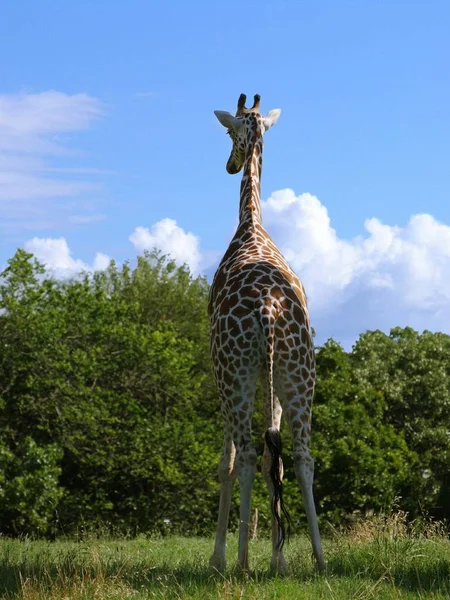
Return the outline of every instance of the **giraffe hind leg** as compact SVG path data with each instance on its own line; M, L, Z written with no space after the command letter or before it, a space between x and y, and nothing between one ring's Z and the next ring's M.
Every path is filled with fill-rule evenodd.
M253 369L247 378L234 377L229 385L220 387L220 393L223 400L223 410L226 426L224 449L220 465L221 493L215 548L210 564L220 570L225 569L225 544L233 485L236 477L239 481L240 491L240 512L239 535L238 568L243 571L248 571L248 545L252 487L256 471L257 454L252 444L251 433L251 420L253 409L257 369Z
M324 571L325 566L313 493L314 463L310 453L311 419L311 410L313 391L313 385L299 384L292 380L292 375L287 365L279 361L276 385L281 401L283 409L287 417L293 444L293 459L296 478L302 493L313 551L319 572ZM298 366L298 375L301 370Z
M246 378L236 375L230 388L235 392L230 394L230 404L229 421L233 423L233 439L236 450L234 466L240 489L240 512L238 557L237 566L240 571L247 572L249 568L248 553L252 488L256 472L257 454L252 442L251 427L251 422L253 410L257 373L257 369L251 369Z
M223 451L219 464L220 494L219 510L216 533L214 551L209 563L210 566L223 574L226 567L226 540L233 489L236 477L236 473L234 468L235 452L236 452L231 432L226 426L225 430Z
M314 554L319 572L325 571L325 563L323 555L316 511L313 494L314 462L308 449L300 453L294 453L294 467L297 479L300 485L302 492L305 508L310 536Z
M248 545L252 487L256 471L257 455L252 443L251 424L257 380L261 371L260 334L259 330L250 328L246 333L245 338L236 338L236 332L225 332L221 337L221 349L213 344L212 355L215 365L216 380L221 400L222 412L235 448L235 454L233 475L238 479L240 488L240 512L239 535L238 569L248 571ZM232 486L225 478L225 482L222 486L222 501L220 509L221 519L219 523L216 550L212 560L224 563L225 535L225 515L229 514ZM246 354L239 346L239 341L254 350ZM226 368L221 367L226 363Z
M248 554L252 488L256 472L257 454L252 444L250 427L246 427L241 429L236 440L236 469L239 482L240 492L240 512L239 535L238 560L237 565L238 569L244 572L248 572L249 567Z

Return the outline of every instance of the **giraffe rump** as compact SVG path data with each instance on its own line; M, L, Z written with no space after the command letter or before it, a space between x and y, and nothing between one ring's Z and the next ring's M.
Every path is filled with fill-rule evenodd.
M284 545L286 537L286 530L280 512L284 515L288 525L287 534L287 539L289 539L291 526L291 519L284 502L283 495L283 488L281 474L281 470L282 442L279 430L274 427L271 427L266 430L265 437L265 442L270 454L271 458L270 477L274 492L272 498L271 509L278 526L278 549L281 550Z

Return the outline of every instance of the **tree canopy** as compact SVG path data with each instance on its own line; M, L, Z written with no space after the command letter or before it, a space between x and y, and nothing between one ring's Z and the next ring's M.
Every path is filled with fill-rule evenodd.
M189 271L154 251L138 258L136 266L110 264L108 270L60 280L47 273L31 254L19 249L0 276L0 532L6 534L56 535L98 526L132 532L174 529L187 532L209 532L214 526L218 503L217 466L222 444L222 422L208 351L209 326L206 307L209 287L205 278L192 276ZM315 494L321 519L337 524L356 511L375 510L392 505L395 499L414 516L424 511L439 517L450 517L450 335L395 328L388 335L376 330L362 334L349 353L333 340L316 349L318 377L313 414L312 452L316 462ZM285 497L295 521L303 521L302 506L289 455L289 436L285 427ZM269 520L269 502L261 476L257 478L253 502L263 516L262 523ZM261 402L254 417L256 447L263 452Z

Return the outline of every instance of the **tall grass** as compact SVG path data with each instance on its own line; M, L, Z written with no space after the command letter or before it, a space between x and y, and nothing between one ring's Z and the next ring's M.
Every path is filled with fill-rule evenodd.
M398 512L390 516L382 515L360 521L345 533L336 533L324 543L328 569L324 576L317 575L313 566L309 541L301 537L293 539L285 550L292 573L284 578L274 576L269 570L270 546L268 539L251 542L250 555L252 570L248 578L237 575L231 567L237 553L236 536L230 536L228 551L230 567L224 575L212 572L206 564L212 548L212 539L171 537L163 538L112 539L52 542L4 539L0 541L0 598L30 600L67 600L189 599L241 599L262 600L272 598L338 599L355 600L394 598L421 598L450 599L450 544L448 533L443 526L425 522L409 523L404 513Z

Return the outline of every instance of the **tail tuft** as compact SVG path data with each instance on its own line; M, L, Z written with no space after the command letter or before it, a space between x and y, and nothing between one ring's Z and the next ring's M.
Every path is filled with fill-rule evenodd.
M285 507L283 499L283 494L281 470L282 444L281 436L279 430L274 427L269 427L265 434L265 442L271 456L271 461L270 476L274 491L271 508L278 525L279 537L278 548L281 550L285 542L286 536L286 532L280 512L280 508L288 524L288 538L290 530L291 520Z

